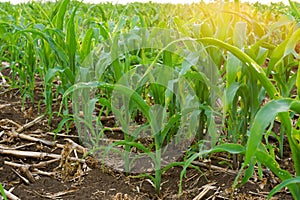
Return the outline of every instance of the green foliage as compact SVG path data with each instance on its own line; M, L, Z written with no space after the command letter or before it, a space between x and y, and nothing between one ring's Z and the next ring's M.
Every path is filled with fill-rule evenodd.
M287 187L292 184L299 184L300 182L300 178L299 176L294 178L284 180L284 181L272 189L268 196L268 199L272 199L271 198L274 194L278 192L285 187Z
M125 172L130 172L134 163L141 155L132 157L131 153L134 149L149 157L154 166L155 175L144 173L137 177L150 177L159 193L162 174L168 169L174 166L182 165L181 182L187 169L194 160L218 152L227 152L233 160L233 167L240 170L233 186L237 186L243 173L242 183L247 182L254 172L256 165L269 167L283 182L270 193L270 197L281 188L287 186L295 199L299 198L300 153L299 148L300 135L298 129L300 121L295 117L299 112L300 79L299 72L299 4L290 1L290 6L279 4L264 5L222 1L206 4L202 2L190 5L148 4L136 3L124 5L102 4L86 4L76 1L65 0L61 1L41 3L37 2L15 5L0 3L0 59L10 65L0 67L11 69L11 74L6 78L13 88L18 88L24 101L35 101L34 91L39 83L35 80L42 80L43 97L50 124L53 117L59 115L64 118L56 129L57 133L74 121L83 143L96 153L102 151L108 155L111 150L123 155ZM186 127L187 135L195 133L195 139L191 148L184 149L186 159L179 162L174 160L166 165L162 164L165 146L174 139L178 142L185 140L180 131ZM123 139L102 148L99 142L108 130L99 119L112 113L116 116L123 133ZM283 139L286 135L292 154L296 177L280 167L275 158L283 155ZM137 140L146 130L150 130L151 144L147 145ZM54 99L62 99L60 112L54 114L52 106ZM267 142L270 134L278 140L279 147ZM272 127L275 121L280 124L280 133L273 132ZM131 132L130 130L135 124L138 128ZM72 99L72 110L68 109ZM183 122L189 124L185 127L181 126ZM118 107L120 102L128 102ZM275 155L278 147L280 155ZM121 146L125 152L119 151Z
M2 196L4 200L7 200L7 198L3 187L1 183L0 184L0 190L1 196Z

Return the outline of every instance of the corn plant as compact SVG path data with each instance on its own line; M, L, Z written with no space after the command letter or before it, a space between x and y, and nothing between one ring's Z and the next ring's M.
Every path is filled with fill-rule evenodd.
M265 72L254 60L237 48L231 45L225 43L219 40L212 38L200 38L199 41L219 46L224 48L245 64L251 74L256 74L256 78L253 80L259 80L264 89L267 93L272 99L278 99L279 93L271 82L266 75ZM247 142L246 159L243 165L242 170L244 167L246 162L247 165L251 160L255 153L253 153L257 147L249 146L252 142L256 141L255 144L261 140L257 140L258 133L263 131L267 127L265 124L261 131L251 129L249 138ZM291 177L291 175L288 175L280 169L278 169L278 165L275 165L271 156L265 151L259 162L268 166L276 174L282 179L284 180ZM288 41L289 45L286 46L284 55L287 55L290 51L294 49L295 45L295 40L293 40L293 37L297 37L298 31L296 31L291 37ZM261 115L261 118L257 119L260 113L260 111L256 114L257 110L254 110L253 116L255 116L252 123L253 123L251 127L254 128L256 124L262 125L262 121L265 116L270 110ZM232 101L235 93L238 91L238 87L235 86L236 89L230 88L227 99L230 98L228 106L231 106ZM289 187L294 197L297 197L298 193L297 185L290 185ZM254 168L254 164L252 163L246 173L244 181L250 179L249 173L252 174L251 172ZM293 143L290 143L294 157L295 155L295 162L298 163L298 158L297 147L293 148ZM186 165L190 164L192 160L203 154L201 150L200 153L196 154L190 158ZM259 109L259 106L253 107L253 104L243 102L241 105L252 106L252 108ZM270 161L266 162L265 159L267 155L270 157ZM289 118L285 118L287 124L290 119ZM275 105L269 107L274 109ZM295 164L296 172L297 170L297 164ZM185 172L183 169L181 177ZM243 92L247 91L246 89L242 89ZM292 130L290 126L288 130ZM252 155L248 157L249 153ZM270 121L265 122L268 124ZM247 99L244 96L243 99ZM277 112L283 112L282 110ZM258 97L260 95L255 95ZM230 86L233 87L234 85ZM272 167L271 165L272 160Z
M75 85L69 89L65 96L70 92L73 92L73 106L75 113L75 118L83 141L88 144L93 151L105 150L104 157L112 151L119 153L124 163L123 170L127 172L144 172L141 166L141 160L146 159L149 164L149 170L154 170L155 174L143 173L137 177L149 177L154 183L156 190L160 192L161 177L163 172L176 165L183 165L183 162L176 162L176 158L192 140L195 130L207 129L206 134L215 130L214 112L210 105L214 105L213 101L217 99L217 92L207 93L205 97L201 92L194 94L194 92L210 87L217 88L215 84L218 79L218 70L213 70L213 65L202 46L190 39L178 38L178 34L172 30L160 29L143 29L132 31L126 34L116 35L94 51L83 65ZM124 134L124 140L119 141L105 147L98 144L105 135L102 124L93 117L93 113L97 100L93 92L97 87L99 92L112 90L111 97L111 108ZM140 64L132 65L126 61L131 59L132 55L138 56ZM144 137L151 139L151 144L143 144L138 140ZM137 117L145 118L145 122L141 125L136 121ZM112 80L106 78L103 74L111 74ZM133 147L143 153L132 153ZM186 50L177 47L183 42ZM201 65L207 65L211 67L202 69ZM146 58L150 53L155 59ZM112 48L105 48L106 44L111 44ZM117 147L121 145L125 146L123 150ZM212 133L211 140L215 141L215 137ZM206 117L199 121L199 116ZM121 60L125 55L125 63ZM115 70L110 71L109 65ZM199 82L193 83L193 80L199 80ZM138 127L131 131L132 127ZM168 154L174 155L168 158Z
M222 151L232 154L234 169L240 168L240 173L233 186L237 187L240 176L245 171L242 183L246 182L253 173L255 164L270 168L283 182L270 193L270 196L286 185L296 199L299 195L299 154L298 121L292 127L291 122L298 111L299 85L299 13L298 4L290 1L290 7L280 4L262 5L258 3L251 5L239 1L229 2L220 1L207 4L202 2L193 5L149 4L134 3L125 5L101 4L85 4L77 1L63 0L64 1L42 3L32 2L27 4L13 5L6 3L0 3L0 60L10 63L0 68L11 68L11 73L7 78L12 87L19 89L24 102L28 99L35 101L34 92L38 79L42 79L43 97L50 123L54 115L52 107L54 100L62 98L61 110L64 118L58 126L57 131L74 119L81 139L96 155L114 155L121 160L123 172L142 172L141 176L150 177L159 193L162 174L169 168L176 165L182 165L181 181L193 160ZM279 149L279 157L283 155L283 139L286 134L292 152L296 176L280 168L275 159L275 149ZM110 128L104 127L100 119L111 114L116 118L115 126L122 127L122 136L119 140L106 145L108 131L113 135ZM175 158L164 163L168 149L183 142L193 145L191 149L183 144L179 154L185 153L184 161L178 163ZM154 174L143 171L138 162L146 158ZM275 119L281 124L280 133L273 133L271 129ZM278 141L279 147L273 145L267 140L271 133ZM73 110L68 110L71 93ZM141 141L143 137L150 139L148 143ZM196 130L192 141L192 130Z
M297 135L297 122L295 127L292 127L291 122L290 116L287 112L291 110L297 113L299 112L298 107L298 101L293 99L280 99L276 100L270 102L261 109L257 114L254 119L253 124L250 131L250 136L247 143L247 148L245 160L242 169L248 164L250 163L249 167L247 170L248 175L244 177L244 181L248 180L251 173L252 175L254 163L258 161L265 165L273 171L280 179L284 181L292 178L292 175L286 171L280 169L279 164L275 160L271 150L268 152L266 146L260 143L260 141L268 124L272 122L277 114L279 119L283 126L286 134L288 138L290 148L291 148L296 174L296 176L299 176L299 151ZM298 39L299 30L296 30L291 36L284 41L280 46L283 47L283 51L279 52L274 51L270 59L272 70L274 65L281 66L285 62L285 58L289 56L294 53L295 46L297 45ZM294 184L287 185L295 199L299 198L299 186L296 180ZM297 83L298 76L292 74L287 77L293 82L292 85L298 84ZM280 91L281 95L286 95L285 91ZM291 60L292 65L295 65L294 60ZM278 87L279 91L282 88ZM276 77L275 80L279 80ZM266 156L268 158L266 161Z
M299 176L299 146L298 148L299 141L297 136L298 132L296 131L297 127L291 127L290 117L288 113L289 109L298 113L299 111L299 102L296 100L282 98L284 99L275 100L270 102L261 109L257 114L254 121L250 131L250 136L247 144L246 155L245 160L243 164L242 169L249 164L249 166L246 172L243 182L249 180L249 175L253 173L254 162L259 162L266 166L283 181L293 178L289 172L282 170L277 162L273 156L269 154L266 147L260 141L264 132L266 128L274 119L277 115L284 126L289 142L292 152L296 174L296 176ZM287 186L295 199L299 198L299 186L297 182L293 184L287 185Z

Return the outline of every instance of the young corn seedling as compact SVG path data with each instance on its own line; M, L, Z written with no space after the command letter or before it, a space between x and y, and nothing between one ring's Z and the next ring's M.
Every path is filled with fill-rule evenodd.
M193 75L203 82L204 77L201 73L197 74L198 68L193 69L195 75L187 73L198 63L194 63L194 53L175 48L182 40L175 40L165 44L166 36L172 37L169 30L153 29L148 40L147 28L139 31L134 30L128 34L118 35L112 39L112 48L107 48L106 50L120 50L111 54L105 53L105 48L96 48L94 52L100 56L91 55L86 63L87 67L83 67L77 84L67 91L73 92L73 108L76 113L82 111L82 118L75 119L83 136L85 141L90 139L91 149L102 151L105 150L104 157L113 151L122 156L123 171L143 174L138 177L147 176L153 181L156 191L160 192L162 172L175 165L183 165L183 162L176 163L176 157L186 150L198 126L199 109L210 111L208 106L202 105L194 91L197 86L192 83ZM124 139L113 143L107 147L99 146L97 139L97 134L104 136L100 125L95 128L92 115L96 100L91 93L92 87L97 87L101 90L106 89L112 90L112 102L110 106L124 134ZM150 62L150 66L137 65L126 67L126 60L130 58L129 54L140 52L142 64L149 64L149 60L144 55L152 52L156 57ZM111 73L113 78L112 83L107 82L104 75L109 66L115 67ZM162 49L156 53L135 45L134 41L151 49ZM213 114L208 117L211 131L214 127ZM190 51L200 47L194 41L194 45L186 44ZM155 41L158 43L146 45L142 43L143 39L149 42ZM177 69L173 65L181 62L185 60L184 64ZM143 159L147 159L148 168L143 169ZM139 140L147 137L151 142L147 144ZM127 56L123 65L119 58L123 56ZM136 122L137 117L145 121L141 124ZM213 78L212 72L205 72L209 78ZM154 175L148 174L146 170L155 171ZM118 74L124 75L117 81ZM177 53L184 59L178 59ZM118 66L112 64L117 60ZM115 47L116 43L123 46ZM125 146L120 150L119 145ZM104 50L99 54L98 50ZM165 30L165 34L160 33Z
M248 180L253 172L254 163L259 162L271 169L281 180L285 181L283 185L287 186L295 199L299 198L299 184L296 178L293 183L292 175L288 172L280 168L272 153L271 149L269 150L261 141L263 135L268 125L272 122L278 114L278 118L282 125L286 134L292 154L296 173L296 177L299 176L299 142L297 128L298 122L295 127L292 127L291 122L291 118L288 112L293 111L299 114L299 102L294 99L280 98L272 98L275 99L262 107L256 115L251 128L249 138L247 142L247 147L245 161L243 164L242 169L248 164L250 164L246 172L247 174L244 179L243 182ZM298 29L280 45L285 50L280 52L274 52L270 59L272 70L274 65L279 66L285 61L284 58L289 56L290 53L293 53L299 37L299 29ZM284 91L281 90L281 94L285 95ZM295 77L292 73L289 77ZM292 60L293 64L296 61ZM278 86L279 90L282 88Z

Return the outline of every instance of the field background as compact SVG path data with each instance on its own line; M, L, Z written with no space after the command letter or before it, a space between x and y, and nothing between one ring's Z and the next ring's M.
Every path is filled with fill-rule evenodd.
M27 199L60 199L272 199L299 199L300 193L300 4L291 2L266 5L244 3L237 0L233 2L219 1L210 3L182 4L133 3L115 5L111 3L91 4L68 0L42 3L33 1L25 4L0 3L0 191L3 197Z
M85 0L82 2L91 3L95 3L108 2L126 4L124 3L140 2L144 2L142 3L150 2L147 0ZM200 1L198 0L166 0L160 1L156 0L152 0L152 2L165 3L190 3L194 2L196 3ZM276 3L281 2L287 5L288 4L288 0L263 0L258 2L265 4L270 4L270 2ZM21 3L29 2L31 1L25 0L10 0L12 1L4 0L0 0L0 2L10 2L14 4ZM240 1L243 2L255 3L258 1L256 0L250 0L246 1ZM206 0L203 2L211 2L207 0ZM41 2L43 2L42 0Z

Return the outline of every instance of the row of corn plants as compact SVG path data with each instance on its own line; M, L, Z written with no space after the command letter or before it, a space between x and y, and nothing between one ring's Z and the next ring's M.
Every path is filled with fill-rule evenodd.
M55 3L32 3L13 5L6 3L0 3L0 43L1 61L9 64L2 67L11 69L11 74L7 77L12 87L19 89L24 102L29 101L35 105L34 91L38 86L38 80L42 80L43 98L39 105L45 105L50 125L53 115L52 103L57 99L62 101L60 113L64 118L58 126L57 132L74 121L83 143L96 155L100 155L103 160L113 152L123 161L123 171L140 173L135 177L149 177L159 193L163 173L171 167L182 166L181 181L189 166L201 170L192 164L193 161L218 152L228 152L228 157L232 159L232 168L240 170L232 187L246 183L254 172L256 165L261 179L263 166L267 167L283 182L270 193L270 197L284 186L288 187L294 198L299 200L300 152L297 116L299 112L299 42L300 34L299 25L300 13L298 4L290 2L290 7L279 3L266 6L259 4L251 5L237 1L233 3L220 1L208 4L202 3L187 5L157 4L151 3L145 4L137 3L124 5L102 4L85 4L77 1L63 0ZM100 116L107 116L113 113L116 120L116 125L122 128L123 138L109 145L101 143L111 129L103 126ZM285 137L287 137L294 164L295 175L281 168L275 156L282 157L285 150L283 146ZM141 159L146 159L154 173L149 173L142 170ZM281 124L280 133L274 133L272 129L275 120ZM183 160L177 161L176 156L168 160L172 153L185 155ZM269 142L269 137L275 137L279 145L275 145ZM143 137L150 138L150 145L139 141ZM73 108L69 110L69 104L71 100Z

